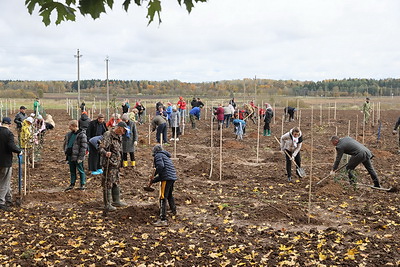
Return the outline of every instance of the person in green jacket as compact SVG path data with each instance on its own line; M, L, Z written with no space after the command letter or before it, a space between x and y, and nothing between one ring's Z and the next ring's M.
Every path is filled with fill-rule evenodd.
M36 98L34 102L34 112L36 115L40 113L40 106L41 106L39 98Z
M370 100L367 96L366 100L363 105L362 110L362 111L364 115L364 122L366 125L369 121L370 115L372 109L370 101Z

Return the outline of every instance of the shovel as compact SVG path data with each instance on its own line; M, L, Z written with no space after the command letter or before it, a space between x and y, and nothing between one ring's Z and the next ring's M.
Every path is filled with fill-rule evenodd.
M306 175L306 173L304 169L298 166L294 159L295 158L292 158L286 150L284 150L285 154L291 159L294 164L295 164L297 173L300 178L304 178ZM274 136L277 142L280 144L280 141L276 138L278 137Z
M330 174L328 175L324 178L320 180L320 181L316 183L317 185L324 181L326 179L330 177L331 175ZM343 169L343 168L347 166L347 162L346 164L337 169L335 172L336 173Z
M149 178L150 181L149 181L148 185L143 187L143 191L144 190L148 192L152 192L156 190L152 187L151 188L152 183L151 182L154 177L156 169L154 168L153 172L151 176Z

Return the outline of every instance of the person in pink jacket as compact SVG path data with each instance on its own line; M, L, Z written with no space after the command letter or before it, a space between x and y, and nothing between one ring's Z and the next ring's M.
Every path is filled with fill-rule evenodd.
M224 107L223 109L222 104L219 104L218 108L216 110L215 115L217 116L218 124L218 131L220 128L222 124L223 126L224 120Z

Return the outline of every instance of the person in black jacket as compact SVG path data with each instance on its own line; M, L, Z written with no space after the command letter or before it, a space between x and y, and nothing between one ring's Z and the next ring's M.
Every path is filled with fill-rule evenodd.
M91 141L90 140L94 137L103 135L107 130L106 124L105 123L105 119L103 114L99 114L96 120L93 120L90 122L86 131L87 138L89 142L89 157L88 161L89 169L92 173L92 175L98 175L103 173L102 167L100 161L100 156L98 151L95 146L93 146Z
M263 136L271 136L271 133L270 124L274 115L274 113L272 107L267 102L266 106L266 110L264 118L264 127Z
M332 170L329 174L334 175L338 167L343 154L347 154L351 156L347 164L346 169L348 173L349 180L352 185L356 183L355 177L353 173L354 170L361 162L367 170L371 177L374 183L374 187L380 188L380 185L377 174L371 162L373 155L371 151L363 145L349 136L341 138L337 136L331 136L331 143L336 147L337 155Z
M88 145L87 137L84 131L78 128L78 121L73 120L69 122L69 126L70 132L66 134L64 141L64 152L70 168L70 183L69 187L64 190L67 191L71 190L74 188L77 177L76 171L78 170L80 177L80 190L85 190L86 178L83 162L84 161Z
M22 123L27 117L26 112L25 114L26 108L25 106L20 106L20 110L19 113L16 114L14 121L16 123L16 127L18 139L19 144L20 142L20 135L22 127Z
M296 108L288 106L289 107L285 107L284 110L285 117L285 121L290 121L288 122L294 121L294 114L296 110Z
M173 215L176 215L176 208L173 193L174 184L177 179L176 170L173 163L171 159L171 154L163 149L161 145L155 145L152 150L152 152L154 159L154 165L155 171L154 176L150 177L149 185L154 183L161 182L160 187L160 219L153 224L159 226L167 226L168 224L166 216L166 205L167 199L170 208Z
M13 133L9 129L9 125L11 125L11 119L8 117L4 117L2 120L2 126L0 126L0 189L0 209L7 211L11 210L10 206L12 206L11 182L12 170L12 166L13 152L21 154L22 150L15 145L14 141L14 137Z
M78 122L78 126L80 130L82 130L86 131L88 127L90 122L91 122L91 120L88 116L86 111L82 112L81 116Z

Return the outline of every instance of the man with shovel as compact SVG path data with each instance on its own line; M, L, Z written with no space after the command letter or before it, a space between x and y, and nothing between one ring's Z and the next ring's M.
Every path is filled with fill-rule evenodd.
M13 152L21 154L22 150L15 145L14 141L14 137L13 133L8 129L11 124L11 119L8 117L4 117L2 120L2 124L0 127L0 190L0 209L5 211L9 211L11 210L10 206L12 206L11 186L12 166Z
M121 121L117 125L116 127L104 133L103 138L99 146L99 151L101 156L102 164L103 168L104 168L102 180L104 207L105 211L115 211L117 207L127 206L128 205L120 200L119 175L119 168L121 167L122 159L122 137L129 129L126 123Z
M296 171L297 175L301 177L302 176L299 172L299 170L303 170L301 168L301 161L300 152L302 145L303 137L302 139L302 134L299 128L295 127L288 132L281 136L280 142L281 148L281 152L282 150L285 154L286 160L286 166L288 181L290 182L292 178L291 177L291 164L294 160L297 166Z
M356 184L355 177L353 173L354 170L361 162L367 170L371 177L374 183L374 187L380 188L380 184L376 173L370 160L374 157L370 150L363 145L352 138L347 136L347 137L340 138L337 136L331 136L331 142L336 148L337 156L332 169L333 170L329 173L333 176L336 172L343 154L347 154L351 156L346 167L348 174L349 180L351 184Z

